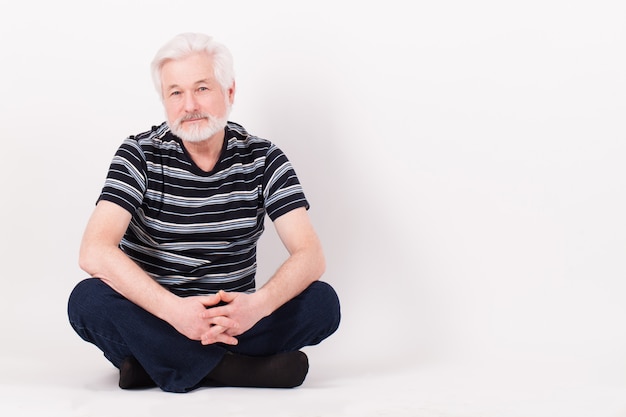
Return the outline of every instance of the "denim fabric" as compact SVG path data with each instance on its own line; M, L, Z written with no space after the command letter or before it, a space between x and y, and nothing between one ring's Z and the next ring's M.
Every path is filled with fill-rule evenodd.
M80 282L71 293L68 304L69 322L82 339L97 346L114 366L119 367L124 358L133 355L162 390L173 392L186 392L196 388L201 381L220 361L227 350L251 356L263 356L288 351L298 350L303 347L317 344L335 332L340 323L340 309L338 297L333 288L325 282L316 281L302 293L262 320L246 333L238 337L239 344L235 346L217 345L203 346L200 342L188 339L164 321L149 313L123 297L98 278L89 278Z

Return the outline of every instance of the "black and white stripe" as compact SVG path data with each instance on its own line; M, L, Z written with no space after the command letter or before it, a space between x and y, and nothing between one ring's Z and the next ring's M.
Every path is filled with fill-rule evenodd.
M127 138L121 145L113 159L99 199L114 202L130 212L133 218L119 246L149 274L160 283L179 295L190 295L212 293L222 289L229 291L255 291L256 244L264 229L264 218L266 214L273 220L298 207L309 207L293 167L283 152L269 141L248 134L242 126L229 122L227 126L224 146L222 154L213 171L207 173L197 167L186 152L180 139L171 133L166 123L141 134Z

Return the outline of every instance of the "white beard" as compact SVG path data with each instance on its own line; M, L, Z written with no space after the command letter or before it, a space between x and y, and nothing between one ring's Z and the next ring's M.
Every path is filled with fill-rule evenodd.
M200 142L208 139L226 127L229 111L221 118L217 118L212 115L204 113L199 113L189 114L178 119L170 126L172 133L185 141L192 142ZM196 119L198 118L204 118L208 121L206 125L194 124L190 126L183 127L183 121L190 119Z

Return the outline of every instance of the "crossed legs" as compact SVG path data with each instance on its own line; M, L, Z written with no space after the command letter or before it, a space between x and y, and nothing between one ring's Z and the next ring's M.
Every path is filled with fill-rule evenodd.
M69 297L68 308L69 322L82 339L97 346L109 361L121 371L120 386L126 388L155 385L166 391L177 392L186 392L203 385L286 387L300 385L309 367L305 354L297 351L303 347L318 344L337 330L340 319L340 309L337 295L330 285L320 281L315 282L301 294L258 323L246 333L238 337L240 343L236 346L214 345L203 346L200 342L191 340L182 335L167 323L149 313L123 297L97 278L90 278L80 282Z

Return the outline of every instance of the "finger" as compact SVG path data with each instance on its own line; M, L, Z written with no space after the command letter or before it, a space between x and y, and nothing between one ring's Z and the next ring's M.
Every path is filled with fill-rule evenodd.
M213 294L199 297L200 302L206 307L210 307L216 305L222 301L221 296L218 292L217 294Z
M218 293L221 298L221 300L227 303L229 303L233 301L239 294L240 293L232 292L226 292L222 290L221 289Z
M222 316L217 316L217 317L210 318L209 323L213 325L212 329L217 326L221 328L228 329L237 329L239 326L238 322L228 317Z
M233 345L233 346L238 344L238 340L236 338L226 334L227 333L221 333L217 338L217 342L229 345Z
M224 343L230 345L234 345L238 344L238 340L232 336L229 335L224 332L225 328L216 325L212 327L210 331L202 335L201 342L203 345L207 345L215 343Z
M238 328L234 328L230 327L232 328L228 328L224 333L228 335L228 336L232 336L235 337L241 335L242 333Z
M228 316L230 312L230 308L227 306L221 306L219 307L211 307L200 313L200 317L205 319L209 319L221 316Z
M203 333L200 338L202 344L209 344L214 343L217 341L217 337L227 329L223 327L218 325L213 325L215 326L211 326L209 330Z

